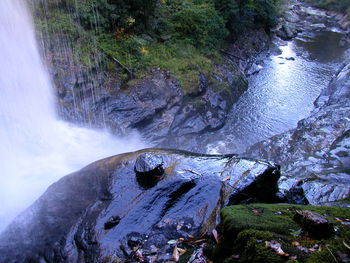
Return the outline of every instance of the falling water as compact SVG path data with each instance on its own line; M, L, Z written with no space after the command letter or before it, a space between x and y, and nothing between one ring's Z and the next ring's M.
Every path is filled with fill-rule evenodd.
M106 132L77 127L56 119L54 100L51 90L51 85L49 76L42 63L38 50L31 19L23 0L0 0L0 6L0 147L0 198L1 202L0 215L0 232L6 226L13 217L30 204L52 183L64 175L100 158L126 151L130 151L143 147L137 136L130 138L124 143Z

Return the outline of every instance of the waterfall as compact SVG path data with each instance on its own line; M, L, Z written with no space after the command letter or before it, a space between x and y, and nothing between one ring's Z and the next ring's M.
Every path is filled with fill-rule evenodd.
M22 210L29 205L51 184L66 174L78 169L95 160L122 152L135 150L145 146L135 135L123 141L114 137L105 131L87 129L63 122L57 118L55 110L55 101L49 76L41 60L36 40L32 21L24 0L0 0L0 144L0 198L1 202L0 215L0 231Z

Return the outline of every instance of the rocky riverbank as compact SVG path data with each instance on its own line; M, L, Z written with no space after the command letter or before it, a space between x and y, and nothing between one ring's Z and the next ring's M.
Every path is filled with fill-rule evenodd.
M100 43L90 43L97 51L94 55L91 67L87 67L76 57L81 55L77 50L83 35L75 43L69 40L69 34L55 28L54 33L47 33L51 28L50 12L59 12L52 7L39 7L35 11L38 17L49 17L38 21L39 29L45 28L40 33L44 56L50 69L57 93L59 111L62 118L66 120L94 127L106 127L119 136L135 131L139 132L152 146L176 148L187 143L187 150L200 150L202 142L197 138L203 134L219 130L225 126L227 117L233 105L248 88L246 73L250 70L253 58L263 51L270 50L271 37L267 29L257 26L242 33L237 41L224 50L216 50L215 57L209 51L206 60L201 62L204 66L195 61L190 69L184 68L183 63L187 63L188 57L178 61L177 66L186 78L196 80L185 86L182 80L167 68L155 67L146 72L125 73L125 67L121 66L114 57L107 56L99 48ZM76 14L70 14L71 9L66 15L73 15L69 21L73 21ZM140 37L147 39L146 33ZM68 27L73 25L67 24L63 24ZM202 68L211 68L206 71ZM189 52L185 50L180 52Z
M43 41L48 43L45 51L51 70L57 91L61 116L67 120L92 126L107 126L114 133L118 135L124 135L136 130L152 145L175 148L184 143L188 144L187 150L199 149L202 141L195 139L203 134L221 129L226 124L226 120L232 106L247 89L248 85L245 73L251 66L250 60L263 50L268 50L271 40L264 30L247 32L230 50L224 52L222 60L209 75L198 71L199 80L189 91L185 90L171 72L160 68L155 68L144 77L127 82L122 81L116 74L105 74L98 69L92 72L87 71L73 59L73 52L64 40L54 39Z
M318 204L330 202L345 198L350 195L350 182L349 169L350 165L349 152L350 143L349 139L350 121L349 123L350 91L350 64L346 64L333 80L327 89L323 91L319 98L315 101L315 108L310 117L300 121L297 128L280 135L275 136L250 148L246 154L248 156L272 160L278 163L282 164L283 175L280 180L279 184L281 195L286 196L290 202Z

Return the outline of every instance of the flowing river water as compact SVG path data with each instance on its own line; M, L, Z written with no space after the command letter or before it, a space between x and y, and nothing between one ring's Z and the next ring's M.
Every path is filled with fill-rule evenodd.
M123 152L130 151L145 147L145 145L135 137L121 140L102 130L93 130L75 126L59 120L56 116L54 98L50 78L40 58L32 22L23 0L0 0L0 7L0 135L0 198L1 202L0 215L0 231L22 210L31 204L51 184L63 176L99 159Z
M250 146L258 142L296 127L299 120L308 116L314 107L313 103L323 89L327 87L330 81L350 53L349 45L341 45L341 39L344 35L340 33L331 31L316 31L311 34L303 35L279 47L283 53L276 55L270 55L258 64L263 67L259 73L250 76L248 89L233 107L229 116L226 126L220 131L209 136L215 142L209 144L208 151L212 153L243 153Z

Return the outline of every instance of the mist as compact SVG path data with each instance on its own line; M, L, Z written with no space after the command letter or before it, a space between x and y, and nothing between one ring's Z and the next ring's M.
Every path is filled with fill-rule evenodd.
M50 77L41 60L32 21L24 1L18 0L1 0L0 5L0 56L2 60L0 67L0 163L1 168L0 179L0 199L2 203L0 210L0 232L4 229L14 217L27 207L41 195L49 185L65 175L79 169L93 161L123 152L132 151L146 146L136 133L122 139L115 137L105 130L89 129L70 124L60 120L57 116L55 109L55 102Z

